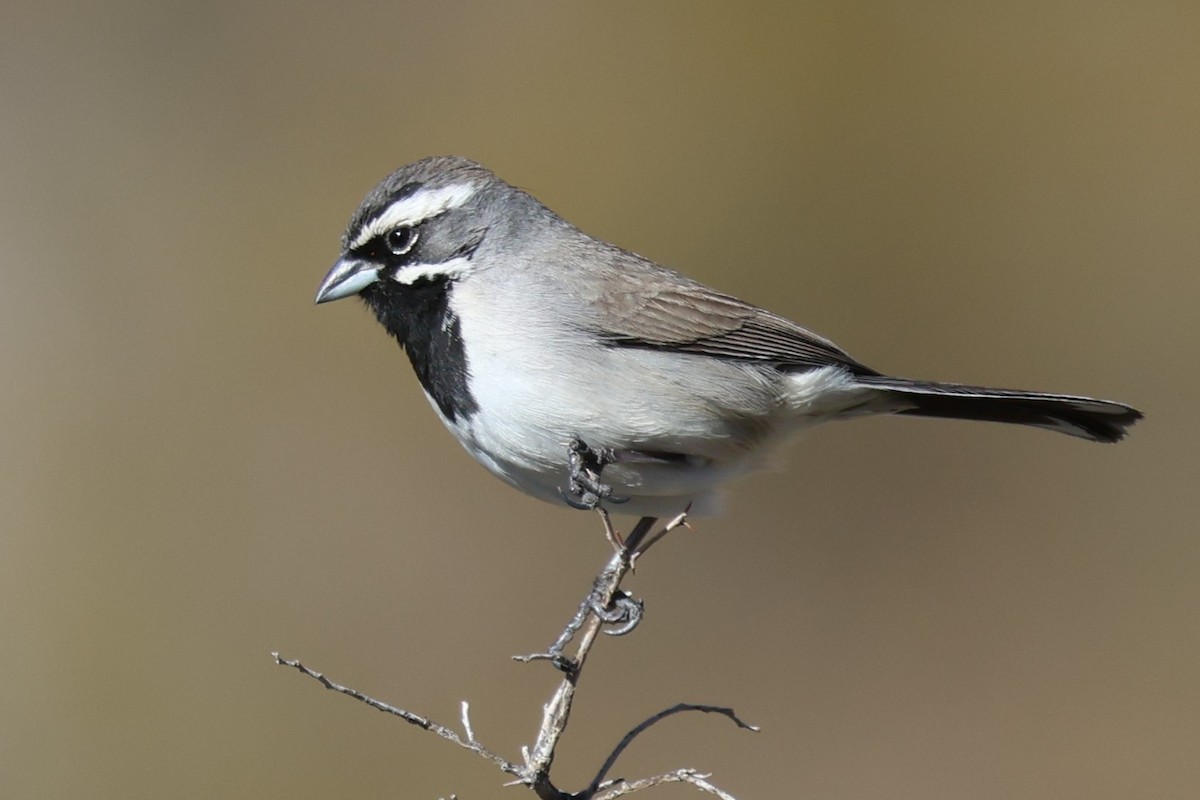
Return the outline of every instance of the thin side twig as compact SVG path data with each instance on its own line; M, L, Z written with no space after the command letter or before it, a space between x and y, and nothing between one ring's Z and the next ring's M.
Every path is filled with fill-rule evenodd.
M629 731L617 745L601 767L590 786L592 792L598 791L605 778L624 751L638 735L669 716L686 711L694 711L706 713L715 713L726 717L743 729L757 732L761 729L740 719L732 708L698 704L680 703L653 715Z
M723 800L736 800L738 799L708 782L709 775L690 769L682 769L648 778L631 781L620 781L599 794L594 795L593 800L610 800L639 791L668 783L690 783L705 793L713 795Z
M475 743L476 741L473 729L470 721L469 710L469 701L463 700L460 707L461 713L461 720L468 743Z
M489 750L473 739L473 735L469 733L470 740L465 740L452 730L429 719L381 701L352 688L333 682L323 674L307 667L297 660L286 659L276 652L271 655L278 665L289 667L317 681L327 689L349 696L375 709L398 717L411 724L435 734L491 761L506 773L521 777L523 769Z
M633 739L664 718L687 710L723 714L744 729L759 730L738 718L731 708L682 703L654 714L626 734L606 760L591 786L573 795L555 788L549 776L558 743L568 724L577 685L588 656L600 631L622 618L609 612L637 558L667 533L686 524L686 511L654 533L655 520L643 517L594 582L592 592L550 653L519 659L551 658L565 676L545 709L534 746L521 748L523 764L514 764L480 744L471 725L468 704L463 702L460 710L465 739L456 732L425 717L378 700L355 689L334 682L321 673L272 652L276 664L289 667L319 682L327 689L342 693L382 712L388 713L483 757L517 779L511 783L527 785L542 800L608 800L667 783L687 783L722 800L737 800L708 782L708 775L688 768L634 781L621 779L602 786L603 780ZM575 634L582 631L575 654L569 658L562 653ZM641 603L626 597L626 601L639 607ZM631 618L625 632L637 622Z

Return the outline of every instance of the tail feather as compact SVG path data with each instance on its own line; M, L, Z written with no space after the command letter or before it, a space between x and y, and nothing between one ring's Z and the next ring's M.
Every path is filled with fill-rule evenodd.
M855 377L856 383L883 391L894 405L892 413L919 416L988 421L1026 425L1060 432L1098 442L1112 443L1122 439L1130 426L1142 418L1142 412L1121 403L1084 397L911 380L868 375Z

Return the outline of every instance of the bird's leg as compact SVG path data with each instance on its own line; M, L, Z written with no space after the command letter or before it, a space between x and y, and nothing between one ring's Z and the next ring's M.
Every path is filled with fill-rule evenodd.
M560 489L560 493L567 504L579 509L594 510L604 501L617 504L627 502L628 498L617 497L613 495L613 486L601 482L601 474L605 466L617 460L613 450L609 448L594 448L575 435L568 444L568 479L566 489Z

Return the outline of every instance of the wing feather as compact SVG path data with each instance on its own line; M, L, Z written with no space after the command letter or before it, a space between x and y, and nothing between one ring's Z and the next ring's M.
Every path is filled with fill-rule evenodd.
M876 374L829 341L784 318L671 272L667 272L658 279L635 287L626 279L608 280L604 295L594 299L601 308L603 322L600 334L614 345L686 352L726 359L768 363L782 368L803 370L835 365L843 366L855 374Z

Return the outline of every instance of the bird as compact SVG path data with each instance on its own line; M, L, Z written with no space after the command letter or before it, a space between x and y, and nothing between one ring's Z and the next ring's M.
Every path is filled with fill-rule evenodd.
M1097 442L1116 443L1143 414L1129 405L1087 397L891 377L868 367L829 340L771 311L733 297L628 250L589 235L480 164L460 156L436 156L402 166L369 191L350 218L337 259L318 287L316 304L358 295L406 354L435 413L464 448L491 473L530 496L554 503L654 518L718 512L725 483L776 462L778 451L795 433L816 424L880 414L988 421L1042 428Z

